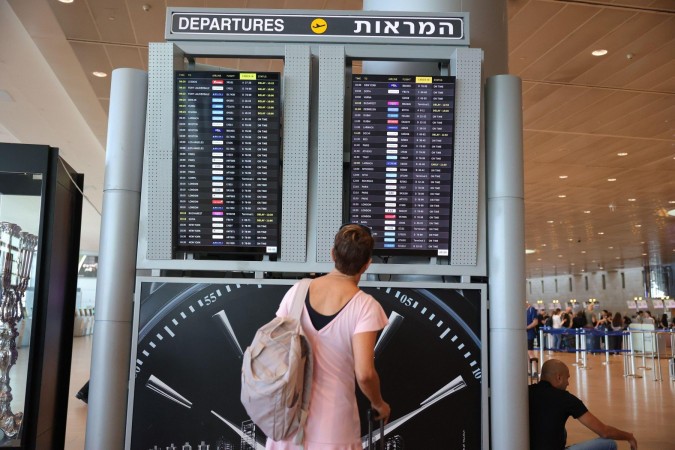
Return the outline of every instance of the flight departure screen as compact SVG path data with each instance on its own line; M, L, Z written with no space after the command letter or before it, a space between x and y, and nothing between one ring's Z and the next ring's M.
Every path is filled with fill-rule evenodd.
M174 214L176 218L174 230L174 246L176 251L254 253L276 254L279 246L280 200L280 73L260 73L177 71L175 75L175 115Z
M374 253L382 255L426 255L449 256L452 200L455 77L425 76L352 75L352 121L350 179L351 184L350 221L371 227L375 243Z

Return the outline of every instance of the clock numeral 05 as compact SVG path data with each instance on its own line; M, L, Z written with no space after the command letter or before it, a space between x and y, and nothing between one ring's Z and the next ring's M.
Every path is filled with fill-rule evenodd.
M404 294L402 294L399 299L399 302L404 305L409 307L413 305L414 299Z

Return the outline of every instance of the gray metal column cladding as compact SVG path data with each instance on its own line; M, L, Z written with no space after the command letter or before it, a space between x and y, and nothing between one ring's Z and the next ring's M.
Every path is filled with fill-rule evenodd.
M311 57L309 45L287 45L286 50L284 73L284 94L283 115L284 119L283 136L283 175L281 221L282 234L280 260L284 262L306 262L307 235L309 140L309 119L310 89Z
M317 262L331 262L330 251L332 247L335 234L338 230L342 219L342 196L343 186L342 171L335 169L343 166L343 149L344 129L342 125L343 121L345 88L345 54L343 46L324 46L319 46L319 80L317 166L317 182L316 227L317 249L316 258Z
M89 400L85 446L86 450L99 450L103 448L120 449L124 447L126 410L130 352L139 216L147 90L147 73L134 69L115 69L112 75L104 188L96 303L95 330L93 340Z
M513 320L491 320L490 325L490 372L497 375L491 377L491 429L493 449L520 450L529 448L528 398L525 371L527 365L524 304L525 294L524 202L521 80L517 76L499 75L488 78L486 89L486 150L488 221L488 260L490 303L490 315L494 318L513 317Z

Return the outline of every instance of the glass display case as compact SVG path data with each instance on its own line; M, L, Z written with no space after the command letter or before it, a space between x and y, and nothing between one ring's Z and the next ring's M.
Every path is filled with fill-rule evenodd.
M28 371L28 364L33 317L36 267L34 263L37 250L41 203L41 175L29 173L0 173L0 446L20 444ZM16 195L4 193L15 191L17 185L26 186L35 186L36 195L30 195L31 188L27 190L27 195ZM14 185L13 189L8 189L7 185Z
M47 146L0 143L0 448L43 449L64 447L76 291L82 200L82 175L75 173L58 155L58 149Z

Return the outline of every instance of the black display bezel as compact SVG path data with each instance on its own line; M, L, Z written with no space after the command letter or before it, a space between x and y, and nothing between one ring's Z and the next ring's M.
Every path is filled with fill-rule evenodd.
M281 172L282 168L281 159L281 151L283 143L281 137L281 72L271 72L229 71L226 70L217 71L178 70L174 72L173 106L174 110L172 129L172 218L172 245L174 257L189 253L194 254L195 259L219 259L226 254L236 259L242 258L247 259L251 257L258 259L265 255L274 261L278 256L280 251L281 225ZM214 80L214 75L224 76L229 75L251 74L268 76L277 81L276 97L274 97L277 114L275 120L278 132L278 146L276 150L277 171L276 184L277 192L276 201L277 205L276 214L276 231L274 239L277 252L267 252L268 246L226 245L211 244L197 245L179 244L179 173L178 102L178 85L177 80L184 74L197 74L201 77L210 77ZM213 258L208 257L213 254ZM257 176L253 177L257 180Z
M450 258L452 235L452 200L453 190L456 123L455 118L456 76L433 76L415 75L353 74L350 80L351 95L347 98L350 113L347 126L349 131L349 152L350 162L347 174L347 182L349 193L349 202L346 206L346 212L349 222L359 223L372 228L372 222L352 216L352 205L354 201L355 190L353 186L353 170L354 142L353 138L354 126L354 81L360 81L365 77L373 81L411 81L418 77L428 77L435 81L451 84L453 91L453 99L451 111L448 115L452 125L452 138L450 159L452 163L449 182L450 186L449 196L450 200L447 212L448 219L446 225L448 232L448 242L447 255L439 255L439 249L428 248L424 249L418 249L406 247L402 248L382 248L384 236L380 236L377 230L373 230L373 236L375 240L375 247L372 254L381 257L404 256L416 256Z

